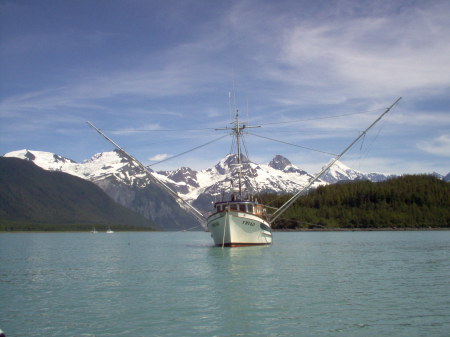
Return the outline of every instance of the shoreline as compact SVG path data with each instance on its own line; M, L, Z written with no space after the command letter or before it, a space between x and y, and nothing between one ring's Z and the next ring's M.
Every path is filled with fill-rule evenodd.
M272 229L273 232L360 232L383 231L450 231L450 227L445 227L441 228L437 227L418 227L420 228L412 227L397 228L395 227L387 227L385 228L314 228L284 229ZM89 231L69 230L54 230L50 231L40 230L31 230L27 231L21 230L14 231L16 230L1 230L0 234L5 233L85 233L94 234ZM173 232L202 232L202 230L190 231L172 231L150 230L115 230L114 233L139 232L168 233ZM98 231L98 234L105 234L105 231Z
M438 228L440 227L418 227L420 228L412 227L405 227L401 228L391 227L386 227L384 228L314 228L284 229L272 229L273 232L338 232L371 231L446 231L450 230L449 227Z

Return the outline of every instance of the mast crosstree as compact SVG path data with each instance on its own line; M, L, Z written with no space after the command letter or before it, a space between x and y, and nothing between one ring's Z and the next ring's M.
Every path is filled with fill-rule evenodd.
M244 129L249 128L258 128L262 126L249 126L244 124L240 124L239 117L239 112L236 108L235 119L233 123L234 124L232 128L227 127L225 128L219 128L214 130L232 130L234 136L236 140L237 154L237 162L236 166L238 167L238 181L239 195L239 199L242 200L242 169L241 146L241 136Z

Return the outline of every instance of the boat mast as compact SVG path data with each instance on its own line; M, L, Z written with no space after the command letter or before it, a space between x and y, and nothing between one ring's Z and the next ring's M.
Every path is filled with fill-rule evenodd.
M239 122L239 116L238 111L236 108L235 119L235 127L234 132L236 137L237 147L237 157L238 163L237 165L238 169L238 180L239 196L239 200L242 200L242 165L241 156L240 137L241 131L245 128L245 124L244 124L241 129Z
M231 129L236 140L237 154L237 164L234 165L238 167L238 176L239 200L242 200L242 171L241 148L241 135L243 130L249 128L258 128L262 126L248 126L244 124L241 125L239 119L239 113L237 108L235 114L234 126L231 128L228 127L216 129L214 130L229 130Z
M390 107L386 108L386 110L368 127L352 142L337 156L316 175L304 188L299 191L285 203L274 213L273 213L271 218L270 223L272 223L282 214L302 195L326 172L357 142L376 124L400 101L402 97L399 97Z

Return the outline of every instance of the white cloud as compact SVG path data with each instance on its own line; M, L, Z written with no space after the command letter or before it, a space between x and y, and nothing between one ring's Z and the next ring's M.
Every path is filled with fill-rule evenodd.
M230 72L240 72L241 66L245 67L245 72L239 75L260 81L275 81L287 86L271 93L272 99L284 104L303 104L317 100L319 95L322 102L342 102L354 97L396 96L411 90L422 90L450 85L450 59L450 36L447 28L450 24L447 14L448 5L430 6L426 9L413 9L391 15L367 17L347 17L325 21L321 18L295 20L290 13L278 12L267 4L254 8L255 3L249 1L236 5L226 12L216 26L162 52L149 52L132 68L73 80L67 87L9 98L4 108L16 110L33 109L50 109L65 106L95 106L94 100L110 99L125 95L137 95L148 98L195 94L210 89L213 82L222 85L230 80ZM227 48L233 48L231 61L218 56L226 52Z
M137 133L138 130L220 127L229 122L218 121L228 117L227 93L236 85L237 98L250 94L250 115L260 124L358 112L376 108L381 111L338 119L305 120L301 123L283 125L283 140L301 145L312 138L323 150L337 152L325 144L326 138L336 138L335 147L340 150L340 140L352 139L400 95L405 97L390 115L382 136L388 138L394 134L408 142L418 155L435 154L443 158L448 151L448 136L442 136L450 124L448 109L448 89L450 85L450 37L448 33L450 5L449 1L408 2L340 1L278 1L242 0L204 8L202 12L192 12L192 5L175 10L170 6L165 9L173 20L181 20L177 26L158 10L159 22L154 20L139 48L134 49L134 43L123 50L122 59L113 57L103 43L111 37L105 32L95 31L86 43L85 30L56 33L50 36L37 32L38 42L28 45L31 35L9 37L13 53L21 52L39 60L33 51L42 46L49 54L56 49L72 50L72 43L90 47L97 45L98 58L105 61L103 66L94 68L90 62L63 63L64 59L57 59L64 65L62 73L54 71L34 82L18 82L10 88L27 88L22 91L6 90L0 104L0 115L4 139L22 139L32 134L36 142L43 140L57 128L77 132L87 119L117 136L128 150L158 145L159 154L152 157L153 162L168 158L167 153L178 153L201 143L200 133L170 133L181 140L179 149L161 132ZM266 127L260 133L280 140L278 128ZM176 32L177 27L188 27L184 33L167 37L167 31ZM147 45L148 36L156 37L164 43ZM141 158L150 158L152 152L141 152ZM243 112L246 104L239 101L237 107ZM71 45L58 45L62 37ZM256 147L255 155L268 149ZM435 106L428 105L435 97L438 102ZM202 20L187 20L197 16Z
M412 159L405 161L404 158L384 157L369 157L359 159L351 158L344 158L342 161L348 166L354 169L367 173L375 172L378 173L402 175L403 174L420 174L436 172L444 175L448 173L450 168L444 163L439 161L425 160L420 158Z
M148 159L150 160L153 161L160 161L168 158L171 156L168 154L157 154L152 157Z
M125 128L117 130L115 130L111 133L118 135L123 135L132 134L137 132L148 131L156 131L161 129L160 125L158 124L147 124L139 127L133 128Z
M68 107L75 108L85 108L105 109L99 100L115 99L128 96L139 96L147 98L157 98L191 94L200 88L192 83L199 82L201 78L193 76L189 67L175 64L168 64L165 68L156 70L144 68L112 73L105 75L98 75L72 80L68 85L55 88L47 88L36 91L9 97L3 100L0 105L0 112L2 116L7 117L19 112L30 111L54 110Z
M441 135L429 140L420 142L417 145L419 149L428 153L440 156L446 157L450 157L450 134L443 134L445 135Z
M288 81L297 86L326 90L331 89L331 93L316 92L325 100L342 96L352 97L384 96L388 94L392 96L413 90L426 90L450 85L450 58L450 37L448 30L450 19L448 15L449 6L443 2L441 6L430 6L425 10L419 9L405 10L395 15L374 17L346 18L336 21L317 23L300 23L285 33L279 57L282 62L277 68L271 67L271 75L276 77L279 81Z

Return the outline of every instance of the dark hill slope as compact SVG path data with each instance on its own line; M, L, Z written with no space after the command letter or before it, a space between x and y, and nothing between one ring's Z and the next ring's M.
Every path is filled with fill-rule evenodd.
M99 187L92 183L65 173L45 171L31 162L15 158L6 158L0 157L0 230L25 230L29 229L46 230L75 230L91 228L94 224L100 229L109 225L114 225L116 229L150 229L155 226L151 221L135 213L116 203L102 191Z
M284 215L284 220L276 221L274 228L295 228L313 226L328 228L338 227L343 228L421 227L432 227L437 228L450 227L450 183L429 175L407 175L401 177L377 183L366 181L344 183L320 187L299 199ZM273 201L272 205L279 207L288 197L284 197ZM275 196L266 196L267 202Z

